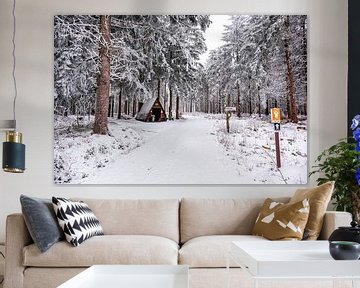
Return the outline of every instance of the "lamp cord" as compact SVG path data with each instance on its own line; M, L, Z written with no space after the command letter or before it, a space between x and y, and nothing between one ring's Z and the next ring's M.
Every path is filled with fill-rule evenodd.
M14 88L15 93L13 103L13 119L16 120L16 103L18 91L17 90L17 83L15 75L16 69L16 58L15 54L16 46L15 40L16 32L16 17L15 12L16 4L16 0L13 0L13 7L12 11L13 21L13 29L12 40L13 48L12 52L13 62L12 76L13 80ZM16 131L16 126L15 129Z

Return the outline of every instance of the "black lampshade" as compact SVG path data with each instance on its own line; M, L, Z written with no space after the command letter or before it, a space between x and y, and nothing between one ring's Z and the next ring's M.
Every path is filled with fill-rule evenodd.
M18 173L23 173L25 169L25 145L21 143L22 139L22 133L14 131L11 131L6 133L6 142L3 143L3 163L2 167L5 172Z

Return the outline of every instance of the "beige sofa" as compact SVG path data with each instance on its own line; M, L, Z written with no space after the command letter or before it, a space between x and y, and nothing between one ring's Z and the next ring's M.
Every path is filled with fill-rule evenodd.
M190 288L224 288L227 280L226 266L227 252L231 241L238 240L267 241L263 238L250 235L253 225L264 199L245 200L241 199L197 199L185 198L180 201L176 199L142 200L115 200L83 199L90 207L101 222L105 235L92 238L75 248L65 241L59 242L42 255L33 243L21 214L12 214L7 217L6 241L5 288L48 288L55 287L92 265L97 264L168 264L175 265L179 264L190 265ZM343 212L326 212L323 229L321 238L326 239L337 226L348 225L351 218L350 214ZM243 273L234 263L230 263L232 267L231 272L231 286L236 287L243 279Z

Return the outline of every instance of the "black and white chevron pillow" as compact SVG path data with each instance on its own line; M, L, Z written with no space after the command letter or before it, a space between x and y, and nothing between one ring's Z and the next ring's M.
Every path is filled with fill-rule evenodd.
M99 221L91 210L86 203L82 202L75 202L64 198L52 197L52 201L55 212L60 226L63 230L67 241L75 246L78 246L87 239L99 235L104 235L103 230L101 226Z

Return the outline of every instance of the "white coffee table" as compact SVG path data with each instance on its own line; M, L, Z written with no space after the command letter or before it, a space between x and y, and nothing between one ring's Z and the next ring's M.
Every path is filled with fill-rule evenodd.
M182 265L94 265L57 287L60 288L123 288L189 288L188 266Z
M360 287L360 260L347 260L337 261L332 258L329 252L329 245L328 241L274 241L254 242L239 241L232 242L229 255L240 267L247 271L252 280L253 287L258 287L260 280L319 280L335 280L333 283L343 280L349 280L352 287Z

